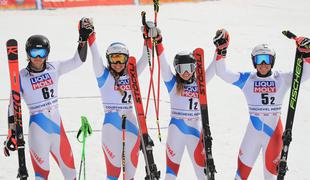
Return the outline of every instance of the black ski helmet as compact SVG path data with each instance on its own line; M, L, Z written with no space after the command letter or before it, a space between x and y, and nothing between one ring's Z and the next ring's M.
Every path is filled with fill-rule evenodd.
M35 48L39 48L46 49L47 51L47 57L50 51L50 43L49 41L45 36L41 35L33 35L29 37L26 43L26 46L25 47L28 59L30 59L30 50Z
M185 80L181 78L177 70L177 66L180 64L187 64L192 63L196 65L196 59L194 57L192 52L184 51L177 53L174 59L173 65L176 72L177 82L186 83L184 84L189 84L193 83L195 79L195 75L193 74L190 79L185 81Z
M177 68L175 67L179 64L185 64L192 63L196 64L196 61L194 57L192 52L183 51L178 53L177 53L174 59L173 66L174 64L174 68Z

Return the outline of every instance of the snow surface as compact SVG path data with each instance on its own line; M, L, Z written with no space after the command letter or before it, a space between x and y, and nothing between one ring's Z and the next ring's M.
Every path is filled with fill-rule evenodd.
M275 69L286 71L292 70L295 48L295 43L282 36L281 31L288 29L297 34L310 37L309 29L310 9L310 4L308 0L224 0L220 1L208 1L197 3L185 3L165 4L161 5L158 17L158 24L163 33L163 40L166 50L166 55L171 61L176 53L182 50L191 50L197 47L205 48L207 66L213 57L214 48L212 40L216 30L220 28L225 28L230 32L231 42L228 52L227 64L229 68L235 71L244 71L253 70L250 58L250 53L253 47L260 43L269 43L275 48L277 55ZM140 31L141 21L140 12L145 9L148 19L153 19L153 9L151 5L145 6L134 5L130 6L114 6L32 11L0 11L0 18L0 75L1 79L0 88L0 142L4 142L7 131L7 108L9 92L9 80L5 48L5 41L11 38L16 38L20 44L20 67L25 67L27 63L24 50L24 43L31 34L44 34L50 39L52 47L49 60L62 60L73 56L77 46L76 42L78 38L77 25L78 21L82 16L93 17L98 40L102 55L104 55L107 46L114 41L122 41L128 45L131 55L141 57L143 39ZM71 73L64 75L59 83L60 110L65 128L73 149L76 167L79 167L81 149L82 145L75 140L76 132L80 126L80 116L84 114L88 117L95 132L87 141L86 157L88 179L105 179L106 175L104 157L101 147L100 132L102 124L103 109L99 98L99 94L91 64L90 54L85 65ZM238 151L248 120L247 106L244 98L240 90L222 81L219 77L214 77L208 87L209 110L212 134L214 138L213 145L214 158L217 170L216 178L221 180L232 179L235 175ZM293 135L288 161L289 169L286 179L302 180L309 179L310 159L307 155L310 150L310 110L310 81L302 85L295 119ZM169 122L169 100L167 91L161 81L160 124L162 128L163 143L158 141L155 120L155 114L152 110L148 116L148 125L151 129L150 133L155 142L155 161L164 178L165 170L165 142L167 135L167 126ZM17 170L17 153L13 153L9 159L0 154L0 179L15 179ZM195 176L189 157L185 152L181 165L178 179L187 179ZM261 155L253 168L249 179L258 180L263 179ZM62 175L55 162L51 159L50 164L51 168L50 179L62 179ZM143 97L146 97L149 73L146 69L140 79ZM136 179L144 179L145 174L143 157L141 152L136 175ZM28 111L23 103L24 132L28 133ZM26 158L30 179L35 179L31 164L28 149ZM285 124L288 97L287 93L283 107L283 121Z

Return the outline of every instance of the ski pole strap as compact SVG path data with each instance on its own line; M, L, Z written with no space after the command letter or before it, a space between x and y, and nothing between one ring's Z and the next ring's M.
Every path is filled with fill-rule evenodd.
M87 118L85 116L81 116L81 126L77 134L77 140L81 143L82 143L86 140L85 139L87 136L92 134L92 129L89 123ZM83 134L83 138L81 141L80 138L81 132Z

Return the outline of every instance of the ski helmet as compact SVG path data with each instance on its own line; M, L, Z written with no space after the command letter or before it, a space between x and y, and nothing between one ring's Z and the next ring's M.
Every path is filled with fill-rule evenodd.
M46 49L46 53L45 57L47 57L50 51L50 45L49 41L45 36L41 35L33 35L29 37L26 43L26 47L25 47L28 59L30 59L31 56L30 53L31 50L36 48L37 49Z
M124 44L120 42L116 42L111 44L110 45L107 49L106 53L106 57L108 61L109 65L110 63L110 58L109 56L113 54L124 54L127 58L128 60L129 55L129 51L125 44Z
M274 62L275 62L276 55L275 51L266 44L261 44L256 46L255 46L253 50L252 51L251 55L252 61L254 68L256 68L256 57L259 55L268 55L265 57L269 58L271 66L272 67L274 66Z
M180 71L178 69L178 65L181 64L193 64L192 69L191 67L191 72L194 72L195 70L196 65L196 61L194 57L192 52L183 51L178 53L177 53L174 59L174 60L173 64L176 71L176 72Z

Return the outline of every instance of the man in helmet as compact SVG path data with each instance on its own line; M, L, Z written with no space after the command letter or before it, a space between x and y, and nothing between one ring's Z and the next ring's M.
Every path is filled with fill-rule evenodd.
M204 151L202 140L201 114L198 96L198 90L195 73L196 69L196 60L193 55L193 51L182 51L176 54L173 61L174 71L176 72L171 71L170 65L166 58L160 30L158 28L154 27L152 31L157 31L156 44L157 51L160 61L160 68L162 77L168 91L170 99L170 105L171 117L168 129L168 135L166 145L166 171L165 180L172 180L177 179L178 173L184 150L187 149L193 165L196 176L198 180L205 180L206 176L204 170L206 157ZM206 81L209 82L215 74L215 64L214 61L206 68Z
M253 65L257 72L234 73L226 69L225 60L228 44L229 46L229 35L227 31L223 29L216 31L216 35L214 38L214 43L216 47L216 74L225 81L239 87L245 95L248 105L250 117L250 121L248 125L239 151L238 160L238 167L235 178L237 180L246 180L248 177L260 151L262 150L264 166L264 179L269 180L275 180L277 177L277 167L279 160L282 147L282 136L283 130L281 118L281 111L283 99L292 82L292 72L284 73L272 70L275 61L276 55L273 49L266 44L257 45L253 50L251 54ZM297 42L297 47L302 51L306 52L303 57L305 62L303 72L302 81L310 78L310 63L309 59L310 55L310 39L301 37L299 42Z
M107 63L107 66L105 66L98 47L95 33L93 33L88 40L92 55L93 61L93 67L98 86L101 96L102 105L105 113L102 129L102 147L105 157L107 176L107 180L118 179L121 171L122 153L122 129L121 125L123 115L127 116L126 117L125 159L126 179L134 179L137 166L140 144L139 130L133 108L132 91L130 85L130 80L126 69L129 56L129 51L125 44L118 42L111 43L106 51L105 55ZM137 70L139 76L147 65L147 47L150 52L150 47L148 47L144 43L142 56L137 64Z
M85 62L87 53L87 40L89 35L93 32L93 28L90 24L90 19L86 18L82 18L79 22L79 42L77 50L73 58L63 61L55 61L51 62L47 61L50 50L50 44L48 39L42 35L33 35L27 40L26 45L27 60L29 61L28 66L20 71L21 92L30 112L29 134L28 138L30 154L35 174L35 180L48 179L49 170L49 154L50 152L58 164L66 180L71 180L76 179L76 174L73 156L69 142L64 129L58 109L58 78L62 75L77 68ZM9 156L9 150L16 150L15 130L14 123L12 98L9 107L9 112L10 132L5 143L4 152L6 156Z

